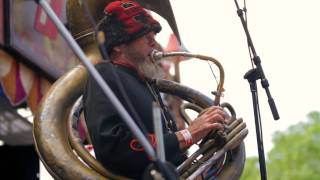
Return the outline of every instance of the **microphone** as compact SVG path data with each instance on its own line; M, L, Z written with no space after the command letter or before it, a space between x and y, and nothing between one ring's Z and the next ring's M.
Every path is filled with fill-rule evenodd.
M155 62L160 60L164 57L164 53L155 49L154 48L150 54L150 58L151 56L152 60L156 61Z

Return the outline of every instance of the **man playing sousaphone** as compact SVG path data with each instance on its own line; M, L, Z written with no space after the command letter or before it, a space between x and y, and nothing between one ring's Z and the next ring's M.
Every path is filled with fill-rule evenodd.
M98 29L104 32L106 36L105 47L109 54L111 62L102 62L96 65L96 68L130 114L133 117L138 117L133 114L136 112L139 118L133 118L139 127L146 130L151 144L154 146L156 144L152 119L152 105L153 101L160 102L159 90L152 83L151 79L163 78L163 73L161 68L150 58L150 53L158 46L154 36L161 31L161 26L151 15L135 2L127 0L115 1L107 5L104 10L105 15L98 25ZM104 167L116 173L130 178L141 179L142 175L150 161L144 150L130 131L95 80L90 76L88 80L83 98L84 100L84 107L85 119L92 142L97 160L101 162ZM224 130L225 118L225 114L222 108L217 106L212 106L194 120L188 128L178 131L174 121L164 106L162 119L165 149L167 160L176 166L183 162L186 158L184 150L202 139L211 131L217 129ZM120 89L113 73L110 69L108 63L112 64L114 71L124 87ZM134 107L134 112L130 110L130 106ZM125 93L121 92L124 89Z

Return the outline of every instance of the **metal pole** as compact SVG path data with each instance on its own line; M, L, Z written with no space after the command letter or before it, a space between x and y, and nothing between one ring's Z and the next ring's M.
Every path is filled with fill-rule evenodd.
M162 126L161 111L160 106L158 103L154 102L153 105L153 123L155 132L156 140L157 153L158 159L164 163L165 161L166 163L165 154L164 144L163 135L163 130Z

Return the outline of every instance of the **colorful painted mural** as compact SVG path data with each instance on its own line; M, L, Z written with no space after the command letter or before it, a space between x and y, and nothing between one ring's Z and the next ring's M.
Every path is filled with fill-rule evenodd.
M19 52L34 64L54 78L58 78L68 70L78 64L78 60L68 45L59 33L53 23L40 6L33 1L16 0L14 1L10 1L10 47ZM50 2L51 6L63 23L66 23L65 6L65 0L55 0Z

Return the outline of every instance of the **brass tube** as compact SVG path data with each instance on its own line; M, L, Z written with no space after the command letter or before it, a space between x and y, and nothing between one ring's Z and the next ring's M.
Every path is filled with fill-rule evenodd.
M163 58L175 56L180 56L192 58L196 58L202 60L210 61L216 65L218 67L220 75L220 79L216 90L215 95L214 105L219 105L220 103L220 99L224 90L223 88L224 82L224 76L225 76L223 67L219 61L212 57L197 54L193 54L188 52L161 52L161 55Z

